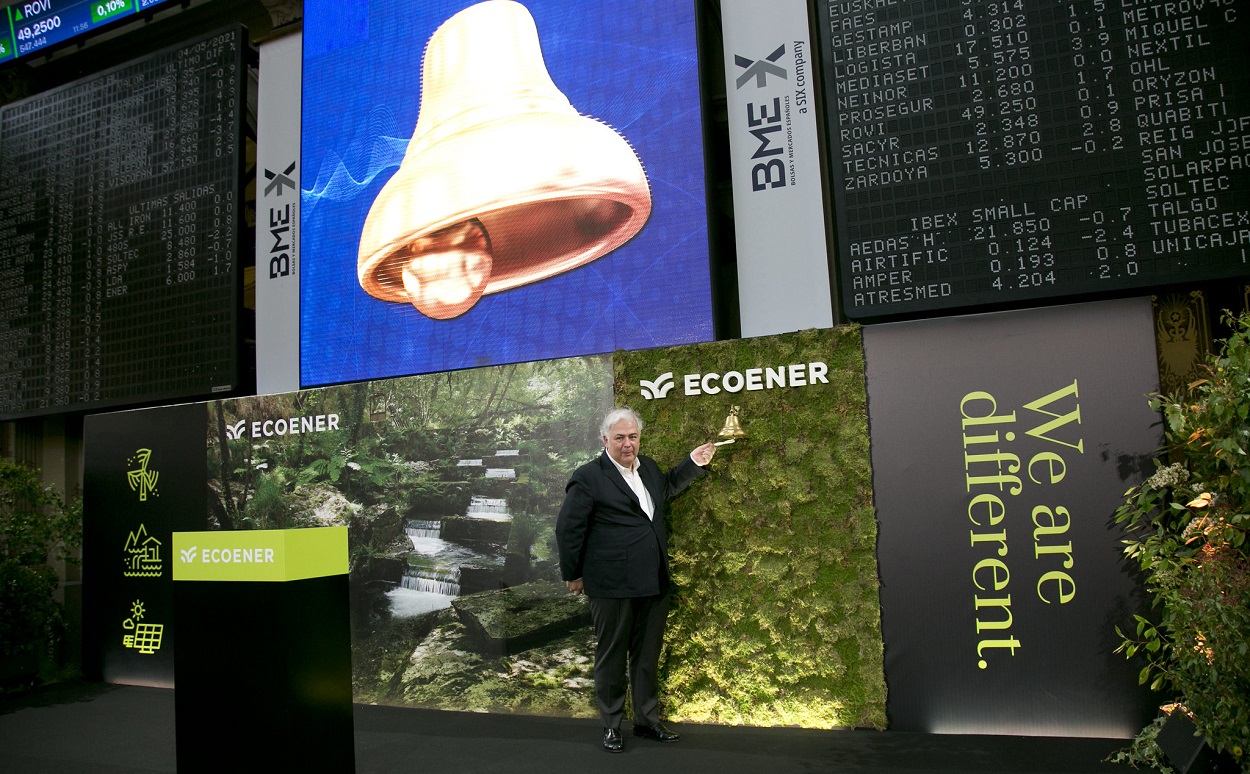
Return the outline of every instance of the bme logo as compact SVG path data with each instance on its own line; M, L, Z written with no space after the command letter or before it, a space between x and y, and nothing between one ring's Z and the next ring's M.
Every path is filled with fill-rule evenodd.
M740 371L731 371L724 373L691 373L682 377L683 394L687 396L710 395L722 392L733 393L791 387L796 388L828 383L828 366L825 362L818 361L809 363L799 363L772 367L750 368ZM653 380L639 379L642 396L648 400L665 398L676 384L673 372L666 372Z
M751 156L752 161L757 162L751 168L751 189L755 192L787 186L786 169L781 157L786 153L782 130L789 119L790 104L788 95L783 110L782 99L774 90L771 100L766 95L760 103L749 101L745 104L747 129L758 144ZM756 89L768 88L768 76L773 76L782 80L788 80L788 71L775 63L787 53L784 42L763 59L754 60L735 54L735 64L745 70L736 79L736 89L740 89L754 79Z
M293 237L293 215L292 204L288 202L280 206L275 204L269 208L269 229L273 242L269 252L269 279L290 276L292 271ZM282 198L285 188L289 187L293 193L298 188L292 177L296 168L296 162L292 161L281 173L268 169L264 170L265 178L270 181L264 190L264 197Z

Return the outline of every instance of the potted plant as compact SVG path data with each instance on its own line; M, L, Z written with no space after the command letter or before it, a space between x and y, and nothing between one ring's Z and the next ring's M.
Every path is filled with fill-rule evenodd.
M0 684L32 683L48 660L53 647L63 634L65 625L62 608L55 597L60 581L57 570L49 563L54 560L77 561L70 553L81 544L81 506L76 502L67 504L53 487L43 485L35 469L0 459L0 611Z
M1206 375L1175 396L1154 396L1151 405L1164 411L1166 459L1156 463L1158 470L1142 484L1129 490L1115 518L1127 526L1134 538L1126 541L1125 554L1141 568L1154 606L1136 617L1136 631L1126 634L1116 629L1122 640L1117 652L1146 658L1139 681L1172 696L1212 749L1231 755L1243 771L1250 772L1250 633L1250 455L1250 314L1235 318L1226 313L1226 321L1234 331L1205 366ZM1146 729L1135 748L1159 730L1162 719Z

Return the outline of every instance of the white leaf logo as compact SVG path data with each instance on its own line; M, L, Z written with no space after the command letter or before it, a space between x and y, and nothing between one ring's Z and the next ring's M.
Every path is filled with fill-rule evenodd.
M237 440L240 438L247 420L240 420L233 425L226 428L226 432L228 440Z
M197 547L193 546L191 548L180 550L182 560L187 563L193 562L195 558Z
M645 380L640 380L641 391L644 398L648 400L665 398L675 384L672 371L663 373L653 381Z

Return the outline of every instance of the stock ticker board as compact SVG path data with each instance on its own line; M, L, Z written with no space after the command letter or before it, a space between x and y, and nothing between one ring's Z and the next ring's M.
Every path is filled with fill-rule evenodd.
M933 1L821 0L818 27L824 74L843 310L850 318L868 318L1250 275L1250 190L1245 169L1250 162L1250 59L1250 7L1232 0Z
M203 395L230 390L237 385L239 368L237 324L239 192L244 36L241 28L231 28L0 108L0 365L0 419Z
M19 57L35 53L109 25L164 3L169 0L95 0L91 2L83 0L24 0L6 7L0 17L0 63Z

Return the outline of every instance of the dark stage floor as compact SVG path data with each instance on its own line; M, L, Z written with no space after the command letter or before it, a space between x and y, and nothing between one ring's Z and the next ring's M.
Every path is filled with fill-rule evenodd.
M724 774L767 772L1110 772L1131 773L1132 769L1100 762L1125 744L1124 740L934 735L893 732L738 728L671 723L684 737L678 744L663 745L626 736L626 752L614 756L598 750L599 729L595 721L402 709L359 705L355 709L356 771L365 774L429 772L480 772L560 774L564 772L666 772ZM70 681L19 695L0 696L0 773L33 774L175 772L174 696L171 690Z

